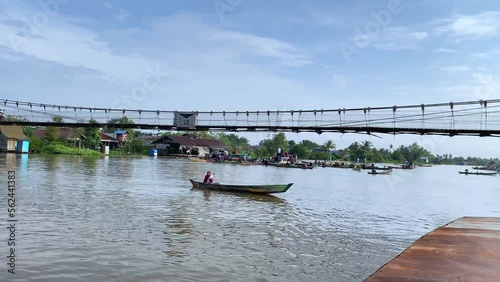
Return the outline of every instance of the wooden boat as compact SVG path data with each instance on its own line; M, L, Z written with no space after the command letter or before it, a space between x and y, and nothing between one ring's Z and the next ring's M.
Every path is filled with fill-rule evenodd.
M371 171L371 169L382 170L391 170L391 169L390 165L389 167L378 167L366 166L362 166L361 168L366 170L370 169Z
M463 172L459 171L459 174L472 175L495 175L498 173L496 172L471 172L465 171Z
M193 162L206 163L207 161L206 159L194 158L189 158L189 160L191 160Z
M200 163L212 163L215 161L207 159L195 158L189 158L189 160L193 161L191 162Z
M491 167L473 167L473 169L478 170L486 170L491 171L495 171L498 169Z
M265 194L276 193L283 193L287 191L293 184L293 183L278 185L237 185L227 184L213 183L207 184L189 179L193 186L193 188L202 189L218 190L223 191L235 192L254 193L261 193Z
M389 169L414 169L414 166L411 166L404 165L400 166L388 166Z
M391 170L387 170L385 171L377 171L373 172L371 171L367 173L370 174L375 175L378 174L382 174L387 175L391 174L392 171Z
M291 168L308 169L313 169L313 166L308 166L296 164L276 164L273 166L287 168Z

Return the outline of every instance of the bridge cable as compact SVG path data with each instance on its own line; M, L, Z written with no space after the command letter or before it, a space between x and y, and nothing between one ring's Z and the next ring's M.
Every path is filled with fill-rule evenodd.
M33 112L32 105L30 102L29 104L31 115L32 121L34 118Z
M211 126L211 122L213 114L213 111L210 112L208 127L209 126Z
M339 121L339 125L342 126L342 120L341 111L342 110L338 109Z
M367 110L368 110L368 125L370 128L371 124L371 109L369 106Z
M343 118L345 123L346 117L345 119L346 110L344 107L343 112L344 117Z
M425 105L423 104L421 104L422 118L422 129L425 128Z
M268 119L269 129L271 128L270 113L269 109L267 112Z
M393 133L395 138L396 133L396 129L395 131L396 125L396 115L397 107L395 104L393 107L393 131L394 129Z
M249 113L250 112L246 111L247 123L247 127L249 127Z
M302 114L302 110L299 110L299 115L297 123L297 127L300 127L301 120ZM298 134L298 131L297 132Z
M364 111L365 120L365 124L367 128L368 126L367 111L367 109L366 108L362 111Z
M483 100L481 100L479 101L480 107L480 130L484 129L483 128Z
M291 115L291 119L292 121L291 126L294 127L294 117L293 119L294 112L292 109L290 113Z
M452 118L451 125L451 129L455 129L455 120L453 106L453 102L450 102L450 107Z
M487 117L487 101L484 101L484 105L485 117L485 130L487 130L487 124L488 126Z

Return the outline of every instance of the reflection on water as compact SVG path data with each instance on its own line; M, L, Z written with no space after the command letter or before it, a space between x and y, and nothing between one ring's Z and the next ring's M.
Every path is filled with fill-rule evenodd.
M500 187L497 177L475 177L458 175L458 167L442 166L404 171L394 171L393 175L378 177L350 170L330 169L297 170L258 166L244 166L220 164L200 164L182 160L155 158L72 157L0 154L1 187L6 187L6 170L11 168L21 172L16 195L19 202L19 253L19 273L14 277L0 271L0 281L360 281L425 233L458 217L466 215L500 216ZM295 183L286 193L271 195L240 194L192 189L189 179L202 179L208 169L215 172L220 182L245 184L274 183ZM5 203L7 194L0 194L0 201ZM5 222L5 213L0 213L0 221Z
M287 201L277 196L266 194L239 193L235 193L224 191L213 191L209 190L191 189L195 192L203 193L203 195L206 201L210 201L212 197L218 197L225 196L229 195L229 197L238 197L243 200L263 202L269 202L277 204L285 205Z

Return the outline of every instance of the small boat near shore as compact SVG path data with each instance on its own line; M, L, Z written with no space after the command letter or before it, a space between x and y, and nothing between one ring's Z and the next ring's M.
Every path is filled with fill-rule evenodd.
M277 167L286 168L291 168L308 169L313 169L313 166L309 166L302 164L276 164L273 166Z
M294 183L271 185L237 185L229 184L211 183L207 184L189 179L192 184L193 188L202 189L215 190L232 192L255 193L267 194L276 193L283 193L287 191Z
M368 172L368 174L376 175L378 174L387 175L391 174L392 171L390 170L387 170L383 171L377 171L373 172L373 171Z
M477 172L459 171L459 174L472 175L497 175L497 172Z
M200 163L212 163L215 161L206 159L198 158L189 158L189 160L193 161L191 162Z

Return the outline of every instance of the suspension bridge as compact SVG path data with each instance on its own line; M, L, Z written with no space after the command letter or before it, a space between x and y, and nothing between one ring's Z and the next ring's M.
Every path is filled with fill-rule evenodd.
M500 99L397 106L325 109L277 111L270 110L254 111L181 111L103 108L37 103L0 99L0 109L4 110L1 124L41 127L48 126L81 128L88 127L117 127L116 123L110 123L110 121L126 117L134 123L118 125L125 129L130 128L146 130L247 132L292 132L296 133L307 132L323 133L402 134L496 137L500 137Z

